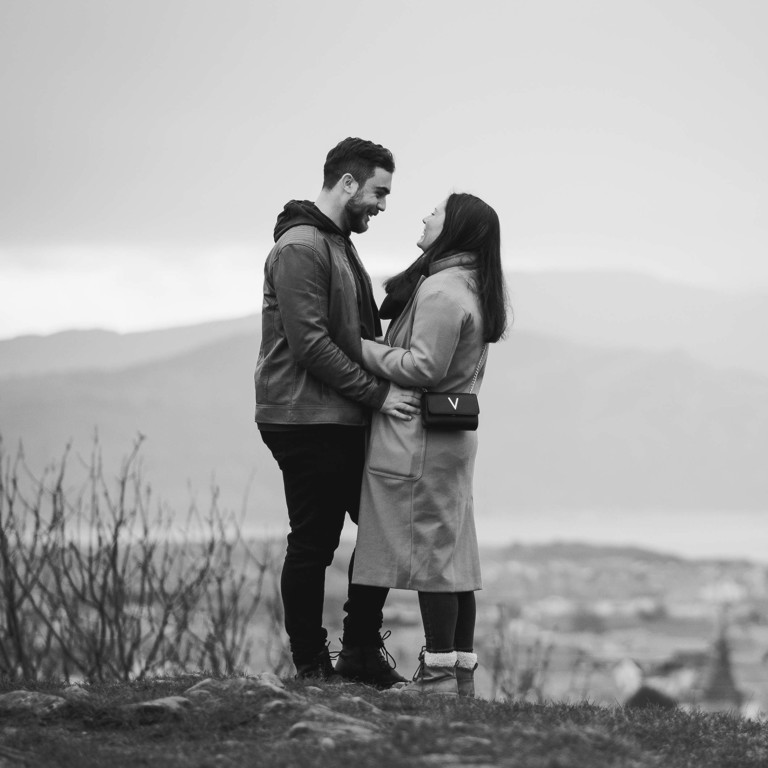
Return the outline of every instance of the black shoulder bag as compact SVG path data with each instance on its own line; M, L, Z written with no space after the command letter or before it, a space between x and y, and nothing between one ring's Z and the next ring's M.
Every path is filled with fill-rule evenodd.
M437 430L468 430L473 431L478 428L479 416L479 404L477 396L473 392L479 373L486 355L488 345L485 344L480 359L476 367L469 392L423 392L421 399L421 408L422 422L425 428Z

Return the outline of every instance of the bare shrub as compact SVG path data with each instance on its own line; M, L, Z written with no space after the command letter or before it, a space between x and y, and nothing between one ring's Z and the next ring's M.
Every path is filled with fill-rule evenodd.
M491 699L501 698L511 700L520 698L531 699L540 703L544 701L544 689L548 676L551 658L554 646L541 635L524 639L519 631L514 631L510 611L507 606L501 604L497 606L498 614L493 633L485 646L485 652L491 660Z
M203 613L205 617L206 632L202 644L203 650L199 666L210 669L214 674L232 674L243 669L250 663L252 646L251 628L257 610L264 597L265 578L274 571L269 545L263 545L259 554L255 553L252 546L243 540L238 522L232 516L226 517L219 513L215 494L213 508L217 512L208 521L216 537L215 555L203 599ZM236 536L228 535L228 531L236 531Z
M235 519L220 512L215 491L209 512L204 516L192 505L183 521L161 504L152 506L149 487L143 482L139 455L142 441L139 437L112 483L106 479L97 441L87 463L88 479L76 494L65 487L69 447L59 465L35 479L26 469L21 448L13 459L5 455L0 441L0 594L4 603L0 623L0 673L13 679L80 678L92 680L139 679L156 672L184 670L195 664L222 674L235 673L250 659L249 627L264 596L271 622L273 591L265 592L265 580L275 581L275 561L267 544L258 552L244 541Z
M280 587L280 572L282 561L282 552L278 552L275 547L265 551L269 562L268 570L272 576L268 580L265 599L266 622L265 635L265 654L268 666L278 675L283 674L292 668L293 663L288 640L284 630L284 612Z

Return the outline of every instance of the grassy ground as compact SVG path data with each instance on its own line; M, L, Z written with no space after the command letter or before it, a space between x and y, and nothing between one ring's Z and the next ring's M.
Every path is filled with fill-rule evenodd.
M210 766L359 766L363 768L411 766L524 766L528 768L601 768L614 765L629 768L764 768L768 763L768 726L724 715L605 708L589 705L503 703L480 700L414 700L356 685L313 688L291 681L286 687L311 702L371 723L378 729L378 737L368 742L323 739L321 734L289 738L286 733L295 722L306 717L301 708L285 707L264 715L248 696L232 696L202 704L175 718L148 723L121 709L125 704L182 693L200 677L157 682L90 686L91 700L71 706L44 719L24 715L0 716L0 764L69 767L169 766L183 768ZM0 693L22 687L56 694L62 687L56 684L12 685L0 684Z

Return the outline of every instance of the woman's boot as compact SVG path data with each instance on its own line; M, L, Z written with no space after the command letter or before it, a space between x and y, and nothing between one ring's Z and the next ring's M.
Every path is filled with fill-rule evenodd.
M468 697L475 697L474 678L474 670L478 667L477 658L477 654L470 652L457 651L457 658L456 677L459 696Z
M400 689L400 693L407 694L433 694L447 696L458 696L456 673L457 653L453 651L444 653L432 653L424 650L419 656L420 664L412 682Z

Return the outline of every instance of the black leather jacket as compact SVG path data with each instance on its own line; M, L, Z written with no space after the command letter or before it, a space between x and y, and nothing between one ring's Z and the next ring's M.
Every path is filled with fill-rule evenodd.
M312 203L291 201L280 216L275 231L275 244L265 262L262 314L262 339L255 375L256 401L256 421L259 425L280 424L321 424L366 425L371 409L379 409L388 395L389 383L363 371L361 337L374 335L373 328L380 329L368 276L351 243Z

